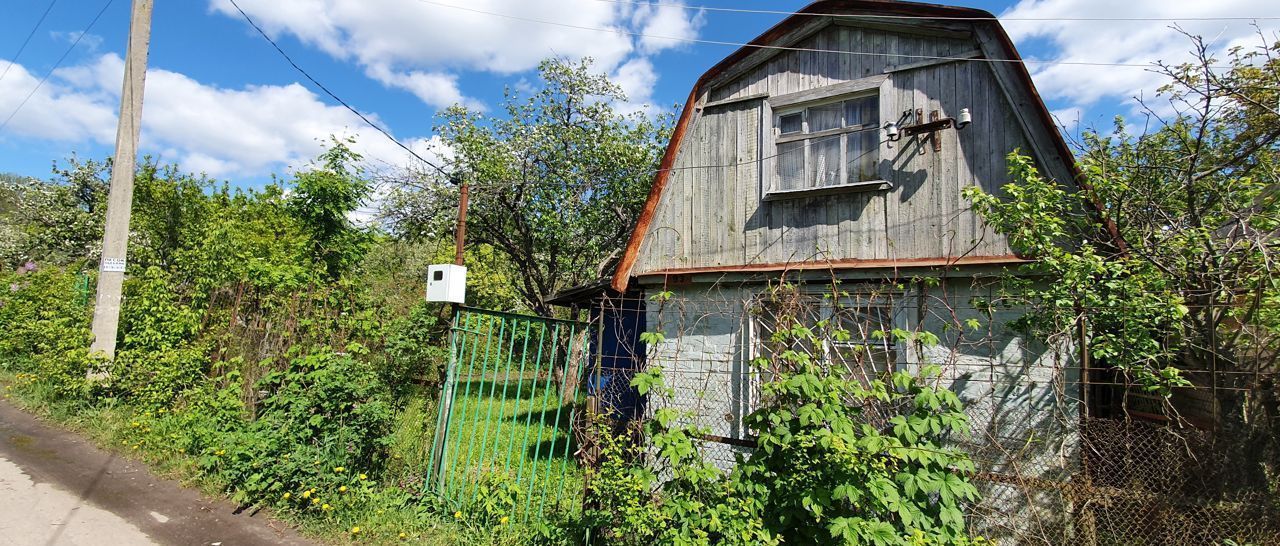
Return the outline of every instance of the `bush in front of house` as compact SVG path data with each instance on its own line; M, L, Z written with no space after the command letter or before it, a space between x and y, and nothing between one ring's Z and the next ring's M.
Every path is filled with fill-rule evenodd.
M669 406L658 408L646 426L647 447L604 434L601 466L592 479L585 522L610 544L812 544L827 543L887 545L982 544L986 540L966 535L964 506L978 499L978 491L969 479L975 466L964 452L947 444L950 437L968 434L968 422L957 394L936 384L940 369L929 365L915 375L902 371L865 383L832 370L829 365L803 351L786 348L753 363L772 372L771 379L762 386L762 405L745 419L759 446L745 457L739 456L733 472L722 472L699 451L699 436L708 432L690 424L692 414ZM655 367L635 378L633 386L659 401L674 394L664 383L660 369ZM775 334L779 342L817 342L815 330L796 324Z

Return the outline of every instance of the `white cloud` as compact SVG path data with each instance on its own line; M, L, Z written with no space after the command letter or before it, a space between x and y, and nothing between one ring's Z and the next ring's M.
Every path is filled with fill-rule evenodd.
M205 172L213 176L262 175L302 166L319 153L330 135L356 137L356 149L373 164L407 165L411 156L343 107L327 105L302 85L252 86L236 89L207 85L176 72L153 68L148 71L143 116L142 153L159 153L164 160L178 163L186 170ZM84 65L59 69L17 114L0 138L26 137L54 141L108 145L114 142L123 60L112 52ZM37 82L23 66L15 65L9 76L0 81L0 110L9 111ZM410 140L411 147L427 150L426 141ZM375 114L365 114L377 124Z
M366 74L373 79L385 85L409 91L426 104L441 109L459 104L474 110L484 110L484 106L481 102L464 96L459 87L457 76L441 72L421 71L397 72L386 66L381 64L369 66L366 70Z
M457 103L475 107L478 102L463 95L452 72L471 70L505 75L527 71L549 56L570 59L593 57L599 70L613 72L635 54L650 55L685 43L675 38L695 38L704 22L703 10L685 10L679 4L664 0L663 5L632 8L628 4L597 0L238 0L241 7L273 35L290 35L336 58L361 65L370 77L386 85L407 90L429 105L437 108ZM228 0L209 0L212 11L239 19L240 15ZM650 34L667 38L634 36L630 33Z
M268 29L278 33L287 32L341 59L353 58L364 65L387 64L402 68L435 68L447 66L511 73L533 68L541 59L556 55L574 57L592 56L611 67L631 50L630 38L623 33L582 30L515 19L526 18L592 28L617 29L622 8L616 3L585 0L239 0L240 6ZM235 17L240 17L228 0L210 0L213 10ZM499 17L476 11L503 14L516 18Z
M619 111L626 113L642 111L651 113L654 109L652 93L658 77L652 62L646 58L642 57L630 60L619 67L611 76L611 80L621 87L628 101L617 105Z
M110 142L115 138L116 108L109 104L110 93L82 93L49 81L35 93L31 93L39 83L40 77L18 64L8 67L8 61L0 61L0 72L8 68L8 74L0 83L0 122L16 111L5 128L0 133L0 138L20 135L49 140L72 142ZM86 70L74 73L79 77ZM30 94L30 98L23 105L23 100ZM67 72L60 69L59 74Z
M95 51L103 44L103 37L93 34L86 34L82 31L51 31L50 35L53 39L71 44L78 42L90 51Z
M1059 20L1009 21L1003 23L1017 44L1041 39L1056 52L1043 60L1149 65L1158 60L1174 64L1191 59L1191 42L1168 22L1132 21L1065 21ZM1273 0L1219 0L1211 2L1168 2L1164 0L1133 0L1125 2L1110 0L1023 0L1000 16L1007 19L1024 18L1051 19L1055 18L1228 17L1275 16L1277 11ZM1106 100L1123 102L1139 94L1150 98L1156 88L1165 83L1165 78L1149 68L1051 64L1029 64L1034 80L1044 98L1084 108ZM1247 21L1185 21L1177 24L1184 30L1211 40L1220 60L1229 45L1258 45L1257 30ZM1260 21L1263 31L1269 34L1280 28L1275 21Z
M684 2L661 0L659 4L644 4L636 8L633 18L640 32L640 49L646 53L655 53L664 49L681 47L689 44L688 40L697 38L699 31L705 22L705 9L693 10L687 9Z
M539 61L550 56L595 57L604 67L615 67L632 49L630 37L622 32L622 6L595 0L428 0L239 0L240 6L270 32L277 34L287 33L340 59L355 61L364 66L384 65L400 71L457 68L512 74L535 67ZM211 0L212 10L237 18L241 17L228 0ZM564 25L615 30L611 33L577 29L522 20L517 18L556 22ZM504 18L476 11L508 15Z

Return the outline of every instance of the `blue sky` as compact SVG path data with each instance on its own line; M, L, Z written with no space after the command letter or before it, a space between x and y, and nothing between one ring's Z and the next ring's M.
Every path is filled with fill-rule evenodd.
M398 139L424 154L432 153L432 118L440 108L458 101L480 109L500 105L503 87L527 84L539 58L593 56L632 96L627 108L668 108L684 99L697 75L732 51L731 47L666 40L659 37L745 42L781 19L782 15L732 13L695 9L700 6L791 11L806 2L751 0L689 0L660 7L624 0L237 0L297 61L337 94L384 125ZM306 162L331 132L355 136L375 165L403 165L407 156L303 79L252 30L226 0L159 0L155 9L142 148L145 153L243 185L257 185ZM1136 64L1185 58L1188 42L1165 22L1061 20L1085 17L1184 17L1179 26L1212 39L1215 49L1259 43L1250 21L1196 20L1192 17L1280 17L1280 8L1265 0L1188 1L1184 0L1025 0L962 2L1001 15L1025 59ZM130 0L113 0L101 17L48 80L0 131L0 171L47 177L53 162L73 154L98 159L111 154ZM1051 109L1070 127L1078 116L1087 125L1106 126L1115 114L1134 115L1133 95L1151 95L1160 78L1141 68L1032 64L1032 72ZM0 83L0 122L10 115L108 0L58 0ZM51 2L47 0L10 1L0 22L0 73ZM554 21L581 27L618 29L623 32L603 32L525 21L518 18ZM1261 30L1274 36L1280 21L1261 19Z

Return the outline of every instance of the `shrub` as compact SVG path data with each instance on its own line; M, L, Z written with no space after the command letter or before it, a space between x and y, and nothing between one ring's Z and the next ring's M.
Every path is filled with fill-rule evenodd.
M11 371L33 374L32 385L55 397L82 398L89 387L86 377L89 370L100 366L102 362L89 356L91 314L87 305L69 296L75 292L76 275L72 268L42 267L34 271L0 276L0 324L5 325L5 331L0 334L0 364Z
M947 444L950 436L967 434L968 423L956 394L935 384L941 370L926 366L917 375L901 372L863 384L804 352L789 348L753 363L772 370L771 379L762 386L762 405L745 419L759 446L746 457L739 456L734 471L725 474L700 454L698 437L708 432L689 425L691 414L662 403L646 426L648 447L638 447L603 433L602 463L589 484L590 505L586 518L608 542L620 544L810 544L831 543L905 546L982 543L966 535L963 507L977 499L977 490L968 480L975 467L964 452ZM660 368L637 375L632 384L643 394L667 400L674 393L663 384ZM774 333L778 347L812 346L818 339L813 330L797 324Z
M329 493L347 484L353 475L377 473L383 466L386 438L391 426L392 412L387 393L368 366L348 356L319 348L314 353L293 359L286 370L270 373L256 385L265 394L255 419L246 427L226 434L223 446L208 446L200 460L202 466L226 479L236 489L233 498L242 502L262 503L288 491L299 497L304 491L314 490Z
M167 407L183 391L197 386L208 379L209 358L207 348L195 343L200 317L197 310L181 303L171 287L175 283L170 275L156 267L149 267L140 277L126 281L121 312L122 338L111 375L120 393L142 406L150 408Z
M411 309L408 316L391 324L385 347L385 359L379 371L383 379L393 390L398 397L408 393L413 382L419 379L425 381L433 392L443 379L443 371L448 359L447 349L440 344L447 328L439 316L439 305L421 302Z
M763 389L772 401L746 418L748 426L758 434L758 448L737 468L735 478L742 486L759 493L758 507L768 528L792 543L815 543L836 539L848 544L952 544L965 539L963 504L977 499L977 491L967 478L975 468L965 453L944 443L948 435L968 432L958 395L928 382L939 375L938 367L925 367L917 377L901 371L892 375L888 382L878 380L865 387L808 361L791 372L781 374ZM864 410L871 406L903 409L878 427Z

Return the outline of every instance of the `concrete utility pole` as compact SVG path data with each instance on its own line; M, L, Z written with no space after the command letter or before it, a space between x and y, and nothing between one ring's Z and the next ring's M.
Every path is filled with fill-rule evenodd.
M101 259L92 327L93 339L90 353L98 353L114 360L123 282L126 268L130 218L146 69L148 56L153 0L133 0L115 152L112 168Z

